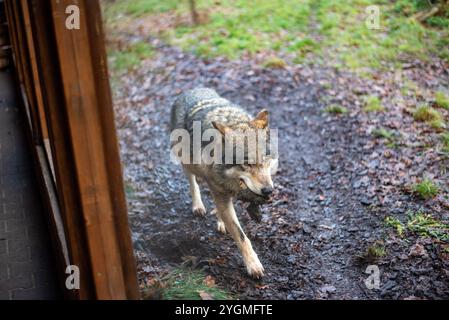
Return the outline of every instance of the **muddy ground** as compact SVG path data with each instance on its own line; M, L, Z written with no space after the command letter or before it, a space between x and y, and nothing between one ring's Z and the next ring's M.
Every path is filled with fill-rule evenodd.
M232 291L239 299L408 299L449 298L449 262L446 242L411 234L404 239L384 224L385 216L403 217L408 210L426 210L444 220L448 220L447 173L440 168L448 166L447 155L416 151L422 135L412 133L416 126L397 103L383 117L372 117L361 112L358 96L373 91L391 100L399 88L394 85L394 71L365 81L331 68L291 65L283 69L265 69L256 57L235 61L220 59L204 60L164 44L156 39L148 39L156 49L156 55L137 70L121 77L115 84L116 115L128 194L130 219L142 287L180 265L201 269L213 277L218 285ZM260 224L254 223L240 205L236 207L241 222L266 270L266 276L261 280L253 280L247 276L238 250L230 237L216 232L216 217L210 213L213 208L207 188L202 188L206 206L209 212L205 218L194 217L191 212L188 185L180 167L169 161L169 117L171 104L178 93L198 86L212 87L226 98L245 107L254 114L263 107L270 111L271 127L279 129L280 170L275 178L276 193L272 202L263 208L263 219ZM433 200L422 201L403 188L421 176L424 171L439 181L446 192ZM369 133L379 124L401 131L404 143L410 147L389 149ZM433 75L424 85L430 88L439 86L447 75L438 68L417 65L404 76L426 82L419 72ZM369 264L380 268L380 289L369 290L364 282L369 275L364 272ZM330 115L322 111L328 101L336 101L348 107L350 113L344 116ZM371 258L365 254L369 247L379 242L385 249L386 256Z

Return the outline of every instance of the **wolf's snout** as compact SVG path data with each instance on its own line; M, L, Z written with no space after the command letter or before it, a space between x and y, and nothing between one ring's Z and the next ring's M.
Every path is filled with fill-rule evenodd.
M273 192L273 188L271 187L265 187L261 189L261 191L264 196L268 196Z

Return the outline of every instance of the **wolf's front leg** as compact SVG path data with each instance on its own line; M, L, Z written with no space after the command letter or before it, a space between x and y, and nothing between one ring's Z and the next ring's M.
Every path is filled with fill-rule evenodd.
M192 200L192 212L196 215L203 216L206 214L206 210L201 198L200 189L198 184L196 180L196 176L190 172L190 171L185 168L184 167L184 171L189 181Z
M264 274L264 269L257 255L253 249L250 241L242 230L232 203L232 198L230 197L214 194L214 199L217 206L217 214L218 216L224 224L226 229L230 234L236 243L242 254L244 262L246 266L248 274L253 277L258 278L262 277Z

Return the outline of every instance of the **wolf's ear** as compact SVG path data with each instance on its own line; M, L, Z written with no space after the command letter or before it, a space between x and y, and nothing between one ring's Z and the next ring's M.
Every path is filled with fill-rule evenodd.
M230 128L227 127L217 122L213 121L212 120L212 124L214 128L220 132L223 136L230 131Z
M256 116L254 120L251 121L251 122L256 128L261 129L265 129L268 125L269 122L268 117L268 111L265 109L261 110Z

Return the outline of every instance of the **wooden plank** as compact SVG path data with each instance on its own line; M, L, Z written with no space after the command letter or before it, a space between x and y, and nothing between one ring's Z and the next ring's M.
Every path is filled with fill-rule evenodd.
M50 1L36 0L31 0L30 5L31 18L36 46L37 60L40 71L45 113L46 113L49 132L50 146L52 150L57 187L57 193L62 215L67 243L69 250L70 263L78 266L81 275L80 282L80 289L71 292L73 299L95 299L95 294L92 281L87 245L82 226L82 217L77 213L81 211L79 203L77 185L75 178L71 173L76 170L72 161L72 150L70 144L70 137L67 131L66 115L63 96L59 93L63 92L60 76L60 67L55 46L55 42L51 12Z
M139 299L140 297L136 289L138 286L136 274L137 274L135 263L129 263L129 261L134 261L134 254L131 238L131 234L127 214L122 214L127 211L125 192L123 192L124 188L120 155L116 131L112 97L109 82L109 77L105 40L103 29L103 22L101 16L101 9L98 1L86 1L86 10L90 13L96 13L87 15L87 24L92 26L89 33L90 46L92 49L92 57L97 67L94 72L99 109L105 137L105 152L109 160L106 164L108 175L110 185L115 187L110 189L113 208L114 219L118 233L118 242L120 247L122 263L127 292L128 299Z
M35 100L36 105L34 107L37 114L40 125L41 131L41 139L48 139L48 132L43 105L43 101L39 77L36 61L36 57L35 53L34 44L33 34L31 28L30 14L27 0L20 0L20 6L24 24L24 31L27 42L28 54L29 61L31 72L32 79L33 89ZM51 155L47 157L50 162Z
M52 1L52 10L59 60L62 66L62 80L69 132L70 132L79 191L81 206L91 260L92 271L97 297L104 299L126 299L125 288L118 240L115 236L115 227L111 195L109 191L109 182L106 167L108 160L105 153L104 137L95 80L91 52L87 30L92 27L87 24L86 19L87 13L84 0L77 3L80 9L80 22L81 28L77 30L69 30L65 27L66 17L65 10L74 1L63 1Z
M14 26L16 38L14 50L18 61L17 62L21 67L19 71L21 74L19 78L25 89L26 95L28 102L25 106L29 109L27 111L31 118L33 139L35 144L38 144L42 137L40 124L37 109L36 94L34 90L34 85L31 74L30 57L27 44L23 21L23 17L21 13L20 4L18 1L7 1L11 7L12 13L12 19Z

